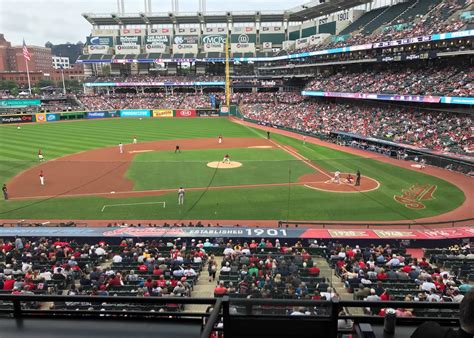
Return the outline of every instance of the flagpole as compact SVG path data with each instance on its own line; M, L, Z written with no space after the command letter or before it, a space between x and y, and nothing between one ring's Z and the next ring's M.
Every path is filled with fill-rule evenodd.
M30 97L32 95L31 86L30 77L28 63L28 61L25 57L25 59L27 74L28 84Z
M66 95L65 81L64 76L64 70L61 65L62 80L63 90L63 94Z

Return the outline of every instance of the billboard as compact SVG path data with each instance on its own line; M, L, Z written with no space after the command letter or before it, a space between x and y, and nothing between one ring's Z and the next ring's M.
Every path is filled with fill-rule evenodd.
M201 43L204 44L225 44L226 42L226 35L220 34L213 34L211 35L203 35L201 38Z
M168 35L147 35L145 38L145 44L162 44L169 45L170 43L170 36Z
M205 34L213 34L218 33L226 35L225 34L227 29L224 27L207 27L203 30Z
M332 36L329 34L324 33L320 34L316 34L309 37L309 45L318 45L322 43L324 41L330 36Z
M125 28L120 30L120 34L123 36L124 35L140 35L145 32L140 28Z
M224 48L225 44L219 43L207 43L203 45L203 51L206 52L224 52Z
M86 114L86 118L89 119L102 118L106 118L108 116L108 112L106 111L95 111L91 112L87 112Z
M88 47L87 45L88 54L107 54L109 51L110 47L107 45L89 45Z
M2 124L6 124L23 123L33 122L33 115L17 115L13 116L0 116L0 121Z
M46 121L46 114L44 113L39 113L35 115L36 121L36 122L41 123L45 123Z
M173 41L174 44L198 44L199 42L199 37L194 35L176 35L178 36L174 36Z
M127 109L123 110L120 110L120 117L150 117L150 110L138 109Z
M262 49L265 50L271 50L272 48L272 42L263 42L262 45Z
M200 33L200 29L195 27L185 28L187 27L180 27L176 29L176 33L178 34L187 35L199 35Z
M46 114L46 121L49 122L54 122L59 120L60 119L59 114Z
M196 117L196 110L194 109L180 109L176 110L176 117L185 118L192 117Z
M116 39L117 45L141 45L141 36L133 35L129 36L118 36Z
M38 99L8 99L4 100L0 100L0 108L18 108L30 106L39 106L42 102Z
M148 34L151 35L170 35L172 34L172 30L169 28L149 28L148 30Z
M138 45L119 45L115 46L115 54L122 54L120 55L129 54L139 54L140 52L140 46Z
M109 47L113 46L113 37L107 36L89 36L88 38L87 36L86 44L89 46L93 45L94 46L109 46Z
M173 52L174 54L179 53L190 53L197 54L198 49L198 45L196 44L173 44Z
M301 39L297 39L295 43L295 48L298 48L296 49L307 47L309 43L309 38L303 38Z
M236 53L234 52L247 53L255 53L255 43L232 43L231 46L231 52Z
M173 110L167 109L156 109L152 111L152 116L155 117L173 117Z
M167 46L165 44L161 43L155 43L151 44L146 44L145 47L145 53L162 53L166 52L166 50Z

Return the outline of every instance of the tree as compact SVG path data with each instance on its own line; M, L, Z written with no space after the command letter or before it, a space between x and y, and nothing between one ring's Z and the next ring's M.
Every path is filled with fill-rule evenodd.
M11 92L16 89L18 92L18 85L15 81L11 80L0 80L0 90L6 90Z

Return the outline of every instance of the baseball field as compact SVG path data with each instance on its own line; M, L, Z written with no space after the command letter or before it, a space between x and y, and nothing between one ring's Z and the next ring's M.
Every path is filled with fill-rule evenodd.
M456 210L465 204L466 196L463 189L434 174L432 170L415 170L406 165L395 165L380 155L366 156L308 140L304 144L301 139L273 133L268 141L266 131L240 124L226 118L154 119L122 119L92 120L22 125L20 129L11 125L0 126L0 181L8 185L9 201L0 200L0 220L36 219L135 220L200 220L290 220L395 221L433 218ZM346 181L348 173L354 176L358 169L361 173L361 186ZM177 191L180 186L185 189L184 205L177 205ZM40 148L45 158L44 163L37 160ZM41 186L39 178L40 171L44 174L45 184ZM339 182L334 182L335 171L341 172ZM230 158L230 163L221 163L226 153ZM223 142L218 144L218 135L223 135ZM118 143L123 143L123 154L119 150ZM135 135L139 143L131 144ZM178 144L181 152L175 151Z

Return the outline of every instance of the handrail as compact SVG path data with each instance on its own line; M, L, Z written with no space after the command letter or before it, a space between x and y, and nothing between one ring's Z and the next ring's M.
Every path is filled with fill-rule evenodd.
M216 322L220 314L222 306L222 301L223 301L220 297L216 302L212 311L203 329L201 334L201 338L209 338Z

